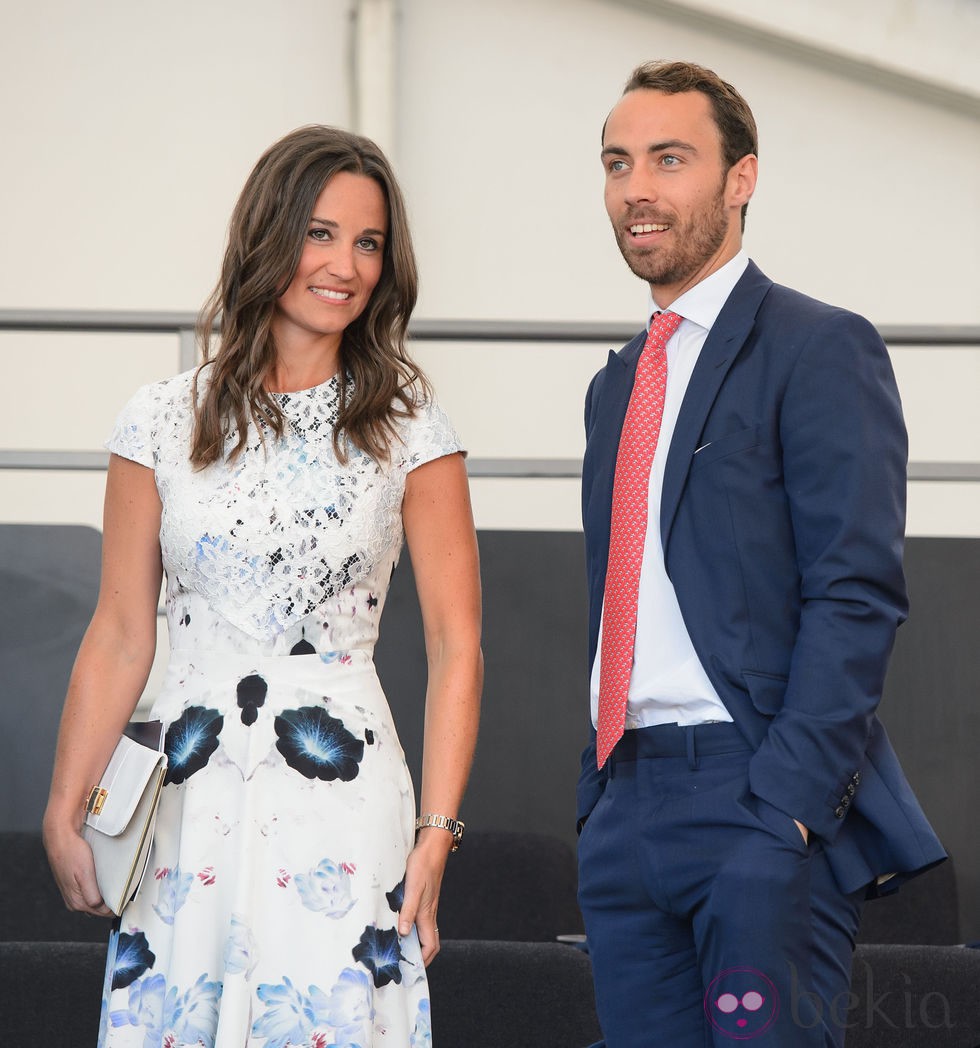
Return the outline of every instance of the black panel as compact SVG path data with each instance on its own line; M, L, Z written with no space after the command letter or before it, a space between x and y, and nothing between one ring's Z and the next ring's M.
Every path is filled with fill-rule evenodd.
M482 723L477 755L462 815L479 830L540 830L574 843L574 792L580 755L588 732L587 627L583 535L576 533L482 531L479 536L483 580L485 680ZM416 783L420 787L425 661L420 616L407 552L394 575L377 651L377 664Z
M38 830L49 788L57 730L69 675L79 645L95 606L99 584L101 541L99 531L85 526L0 525L0 737L3 756L0 762L0 830Z
M586 653L587 618L582 535L574 532L480 532L484 594L486 679L483 720L477 758L462 817L481 829L539 830L573 842L574 786L588 725ZM910 618L899 633L881 713L894 745L930 819L955 861L961 906L962 936L980 940L980 838L974 827L979 801L977 752L980 747L980 647L977 630L980 595L980 539L911 538L907 541L906 564L913 605ZM417 784L419 780L425 671L421 625L407 554L395 574L376 659Z
M980 836L976 828L980 797L980 621L980 539L920 537L907 539L905 564L911 603L910 619L899 630L880 713L908 777L934 827L955 862L962 931L967 940L980 939Z

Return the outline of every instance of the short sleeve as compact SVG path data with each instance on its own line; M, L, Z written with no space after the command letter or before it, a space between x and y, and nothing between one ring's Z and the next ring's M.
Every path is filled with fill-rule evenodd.
M447 455L466 452L460 437L446 414L434 400L426 399L417 406L415 416L405 421L403 433L404 445L399 456L403 470L407 473L428 462Z
M118 416L111 434L104 446L112 453L151 468L155 466L156 457L154 416L156 399L154 392L159 390L159 384L152 384L140 388L126 404Z

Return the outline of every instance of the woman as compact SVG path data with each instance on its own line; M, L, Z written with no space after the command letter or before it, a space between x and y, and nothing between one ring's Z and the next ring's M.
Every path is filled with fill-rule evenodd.
M428 661L422 813L456 818L475 746L482 671L477 553L460 442L403 346L418 282L403 201L386 159L371 141L333 128L300 128L273 146L255 165L233 214L222 274L200 323L206 360L214 321L221 314L220 346L200 369L142 388L124 409L109 443L101 594L69 684L44 832L49 858L68 908L105 916L90 852L80 833L84 798L102 770L145 685L155 649L157 596L165 570L171 654L165 683L149 714L165 723L169 765L146 882L110 940L100 1045L223 1048L431 1043L425 966L440 948L436 912L442 873L455 837L437 824L414 831L414 791L371 657L386 592L405 532L422 606Z

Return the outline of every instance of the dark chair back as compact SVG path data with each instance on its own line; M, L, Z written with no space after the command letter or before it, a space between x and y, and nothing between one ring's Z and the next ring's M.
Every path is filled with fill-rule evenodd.
M63 942L88 942L106 944L111 921L68 911L51 874L39 833L34 832L0 831L0 942L46 943Z
M429 969L430 995L433 1020L433 1043L448 1048L583 1048L600 1039L600 1031L596 1020L590 960L582 951L565 944L473 941L444 941L440 953Z
M574 853L566 842L544 834L509 832L467 832L459 851L450 856L443 883L439 911L441 939L488 940L530 942L554 942L558 935L582 933L582 921L576 899L577 871Z
M953 862L951 859L904 883L899 891L870 901L863 906L858 942L880 944L953 945L962 942L956 876Z
M860 945L856 950L852 971L851 996L846 1014L846 1048L979 1048L980 1039L980 951L960 946L899 945Z
M74 942L54 943L0 942L0 1030L0 1043L11 1048L41 1044L48 1048L79 1048L96 1044L99 1025L101 999L107 946L94 943Z

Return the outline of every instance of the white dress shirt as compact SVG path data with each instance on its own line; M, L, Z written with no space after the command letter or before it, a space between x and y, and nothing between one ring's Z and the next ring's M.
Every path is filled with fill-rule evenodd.
M666 346L668 366L666 391L660 433L650 473L647 526L639 586L636 638L625 725L628 729L666 723L690 724L732 720L699 661L683 619L672 583L666 574L661 537L660 518L664 469L677 417L693 371L711 327L748 264L748 256L741 250L734 258L672 302L668 309L684 319ZM593 724L597 719L601 656L601 628L591 679L591 700ZM650 317L659 308L650 298Z

